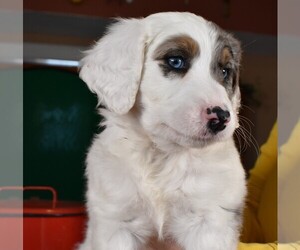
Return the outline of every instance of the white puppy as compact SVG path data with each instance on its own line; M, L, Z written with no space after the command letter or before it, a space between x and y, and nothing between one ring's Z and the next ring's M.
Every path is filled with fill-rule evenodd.
M121 19L110 27L106 35L90 50L82 61L80 76L87 84L91 91L98 95L99 103L108 108L99 110L105 119L104 124L105 130L95 138L88 154L86 175L88 180L87 205L89 218L86 238L79 250L137 250L143 248L151 236L155 235L162 239L172 239L185 250L231 250L236 249L239 234L239 226L245 191L244 172L232 137L235 129L239 124L237 115L240 104L240 95L238 83L240 55L240 43L230 35L211 22L190 13L170 13L156 13L143 19Z

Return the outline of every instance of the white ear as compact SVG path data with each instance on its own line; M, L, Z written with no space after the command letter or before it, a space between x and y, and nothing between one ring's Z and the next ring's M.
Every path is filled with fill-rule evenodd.
M133 107L141 79L144 57L145 37L142 19L122 19L110 27L107 34L97 42L93 49L87 52L87 56L81 60L80 78L87 83L90 90L98 95L99 103L103 104L110 110L119 114L125 114Z

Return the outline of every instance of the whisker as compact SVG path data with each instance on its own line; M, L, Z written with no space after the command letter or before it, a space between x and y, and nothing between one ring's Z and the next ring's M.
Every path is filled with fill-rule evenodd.
M248 147L250 148L253 147L258 157L259 153L259 145L255 137L253 136L252 129L254 126L253 122L248 118L244 116L240 115L239 116L240 124L239 128L236 129L236 133L239 145L240 144L241 152L245 152ZM250 108L244 105L244 106L248 108L252 111Z
M248 118L244 116L241 115L239 116L240 120L245 121L246 123L250 123L253 127L254 125L254 123Z
M250 107L244 104L241 104L241 109L246 108L247 109L253 113L255 113L255 111Z
M253 44L257 42L257 39L256 39L252 40L252 41L248 43L243 46L242 45L243 49L248 47Z
M242 129L240 128L239 127L236 131L238 137L241 137L240 143L241 142L242 151L243 153L246 149L248 145L247 138L245 138L245 135Z
M252 134L253 123L252 125L251 122L244 120L241 119L240 122L240 124L242 128L243 129L245 130L251 134Z
M239 151L241 153L245 152L246 148L246 146L244 141L245 140L241 140L241 138L243 139L243 135L241 134L239 129L237 129L236 132L236 137L238 141Z
M245 138L245 142L250 148L250 146L254 146L253 147L258 157L259 153L259 145L257 141L253 135L252 135L251 131L249 131L244 127L242 123L241 122L241 126L239 128L243 135L244 140Z
M238 134L238 130L237 132L237 136L236 137L238 141L239 151L239 153L242 153L242 147L240 138Z

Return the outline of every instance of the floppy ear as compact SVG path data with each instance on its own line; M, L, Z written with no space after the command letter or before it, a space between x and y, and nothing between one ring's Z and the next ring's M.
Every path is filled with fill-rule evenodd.
M133 107L141 79L144 57L145 37L142 19L121 19L111 26L105 36L97 42L93 48L87 52L87 56L81 60L80 78L87 83L90 90L98 95L99 103L103 104L110 110L119 114L125 114Z

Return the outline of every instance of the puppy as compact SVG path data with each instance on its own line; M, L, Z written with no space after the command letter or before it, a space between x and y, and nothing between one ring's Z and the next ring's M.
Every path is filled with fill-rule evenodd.
M239 226L245 191L245 181L244 172L233 139L234 130L238 127L238 112L240 104L240 95L238 82L241 51L239 42L213 23L191 13L174 13L170 12L151 15L143 19L121 19L110 27L107 33L87 54L81 62L80 76L87 84L90 90L98 95L99 103L107 108L99 110L104 119L105 130L96 136L88 152L86 175L88 181L87 194L87 207L89 218L85 241L78 249L82 250L142 250L151 236L155 235L160 239L170 239L186 250L236 250L239 233Z

